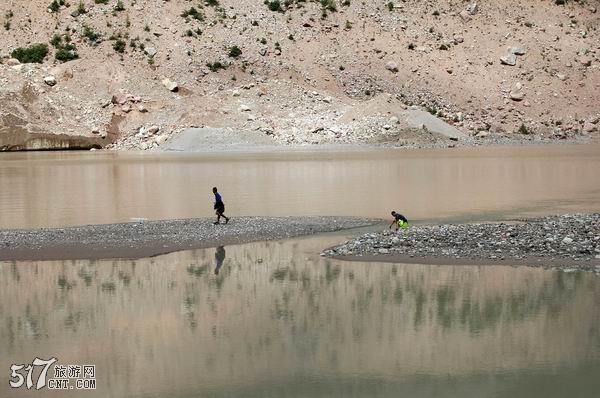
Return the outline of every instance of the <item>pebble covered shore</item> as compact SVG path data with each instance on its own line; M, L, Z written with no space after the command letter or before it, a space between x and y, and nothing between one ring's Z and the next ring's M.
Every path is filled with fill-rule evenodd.
M132 222L127 223L60 228L25 230L0 230L0 261L25 260L56 260L79 259L120 258L141 258L181 250L211 247L257 241L280 239L325 232L330 232L376 224L382 220L348 217L328 217L312 216L310 217L235 217L226 225L213 225L214 219L190 219Z
M461 260L480 260L484 263L508 262L512 261L542 266L549 264L563 268L585 269L600 273L600 213L553 216L512 222L492 223L434 225L417 225L398 232L387 231L365 234L331 249L324 251L323 255L334 257L339 256L349 257L368 256L377 256L383 259L397 258L400 262L407 259L433 259L438 258L451 260L455 263Z

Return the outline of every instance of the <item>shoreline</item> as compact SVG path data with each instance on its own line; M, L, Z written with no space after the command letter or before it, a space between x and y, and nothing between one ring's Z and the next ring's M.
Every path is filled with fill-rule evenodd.
M600 273L600 213L552 216L501 222L470 223L427 225L416 225L398 233L388 231L367 233L325 250L321 254L328 257L351 261L366 261L411 264L456 265L505 265L584 270Z
M533 136L525 136L521 137L499 137L491 139L479 139L472 137L456 141L448 139L442 142L432 144L427 142L417 143L413 145L398 145L392 141L386 142L347 142L308 144L283 144L274 142L269 144L262 143L245 143L238 145L217 145L180 149L172 148L165 146L139 151L151 153L209 154L230 153L271 153L282 154L289 153L338 151L339 152L356 152L374 150L398 150L407 151L453 149L470 149L500 148L537 147L575 145L589 145L600 144L600 138L592 136L584 136L562 139ZM131 150L125 149L102 148L103 151L116 152L132 152Z
M413 257L409 255L396 254L396 255L361 254L361 255L334 256L333 258L345 261L354 262L363 262L384 263L410 265L456 266L479 266L483 267L492 266L529 267L549 269L589 271L600 274L600 260L589 259L581 261L569 259L559 259L536 256L532 256L522 259L492 259L456 258L445 256L435 256Z
M93 149L76 149L54 150L38 149L11 151L0 151L6 156L35 152L40 153L60 152L65 153L80 153L93 152L97 154L136 154L147 156L165 155L170 156L224 156L234 158L241 156L252 155L283 156L294 155L336 153L358 154L366 152L377 151L385 152L390 151L399 151L410 154L422 151L435 151L474 150L481 151L501 149L511 149L546 148L551 147L558 148L571 146L575 147L593 145L600 145L600 138L588 137L569 139L517 139L488 141L454 142L450 145L399 146L387 144L363 143L336 143L314 144L284 144L262 145L248 144L240 146L218 147L209 147L201 149L189 150L172 149L161 147L144 150L107 148Z
M52 228L21 230L0 230L0 261L24 261L106 259L133 259L151 257L178 251L206 248L262 241L284 239L320 233L331 232L371 226L380 223L379 219L348 217L331 217L310 216L306 217L235 217L226 225L213 225L213 218L147 221L59 228Z
M415 225L397 234L391 231L375 232L369 229L387 226L381 219L330 216L284 217L236 217L227 225L213 225L214 218L144 221L59 228L21 229L0 230L0 262L21 261L125 259L145 258L180 251L292 238L317 234L357 229L363 231L360 235L336 246L324 250L320 255L347 261L434 265L490 266L495 265L541 267L551 269L594 271L600 275L600 213L552 216L508 221Z

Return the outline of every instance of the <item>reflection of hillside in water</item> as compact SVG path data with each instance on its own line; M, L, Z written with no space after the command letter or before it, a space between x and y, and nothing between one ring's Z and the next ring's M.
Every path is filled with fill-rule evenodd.
M245 385L292 375L309 375L315 378L377 377L391 380L419 375L465 375L536 368L548 365L572 365L600 358L600 281L591 274L549 272L533 268L489 267L406 266L386 264L343 263L309 255L338 237L253 244L228 248L219 274L215 276L215 249L178 253L150 259L131 261L75 261L0 265L0 368L9 368L12 358L51 355L70 363L95 363L114 384L110 387L117 393L144 386L151 392L160 391L167 371L170 382L191 390L233 384ZM119 384L126 377L127 385Z

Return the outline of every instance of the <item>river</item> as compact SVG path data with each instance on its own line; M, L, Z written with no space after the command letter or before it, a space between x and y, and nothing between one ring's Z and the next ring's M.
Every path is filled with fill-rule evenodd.
M514 148L477 148L416 151L382 150L339 152L319 152L299 151L284 153L211 154L76 152L34 152L2 154L0 167L0 228L46 227L121 222L134 218L165 219L213 216L211 187L216 186L223 195L229 215L334 215L387 217L394 208L413 220L433 222L440 220L494 219L584 211L600 211L600 145L557 146Z
M555 271L528 267L416 265L350 262L321 258L318 252L351 236L346 232L302 238L182 252L138 260L96 260L0 263L0 396L145 397L501 397L596 397L600 388L600 279L592 273ZM335 214L384 217L392 207L419 221L496 219L567 212L600 210L600 147L574 146L428 151L371 151L342 153L296 152L289 154L190 155L180 154L42 153L10 154L0 164L2 227L52 226L125 221L135 217L155 219L212 215L211 186L219 186L231 214L270 215ZM9 387L10 365L31 363L34 358L57 358L57 365L95 365L96 391L51 391Z

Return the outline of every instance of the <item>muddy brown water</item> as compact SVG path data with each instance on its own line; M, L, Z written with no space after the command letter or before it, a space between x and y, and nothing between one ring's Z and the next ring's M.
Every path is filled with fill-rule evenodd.
M322 258L315 254L325 245L331 245L344 237L329 234L317 237L175 253L154 258L131 261L85 261L0 263L0 391L3 397L37 396L112 397L465 397L596 397L600 387L600 278L590 273L567 273L527 267L411 265L344 262ZM59 365L95 364L97 391L25 391L8 387L10 365L31 362L36 356L45 359L56 357Z
M492 219L583 211L600 211L600 145L590 145L513 148L481 148L411 151L376 151L316 152L300 151L288 153L183 154L179 153L151 154L88 152L32 152L0 155L0 228L41 227L120 222L135 218L162 219L213 216L211 187L218 186L224 197L228 215L336 215L386 217L393 208L413 220L436 221L441 220Z
M81 260L34 262L0 262L0 397L44 396L101 397L504 397L597 397L600 385L600 277L588 273L505 266L412 265L337 261L320 257L318 252L349 237L348 232L278 241L181 252L138 260ZM306 214L336 214L385 217L391 207L421 221L488 219L600 210L599 146L566 146L562 147L407 152L379 151L328 153L197 155L172 154L46 153L9 154L0 161L0 211L2 227L31 227L126 221L134 217L159 218L210 216L212 208L210 187L220 186L231 214L301 215ZM95 365L96 391L10 388L10 366L31 363L34 358L57 358L57 365ZM42 368L36 367L32 373L34 385ZM46 379L56 378L52 367Z

